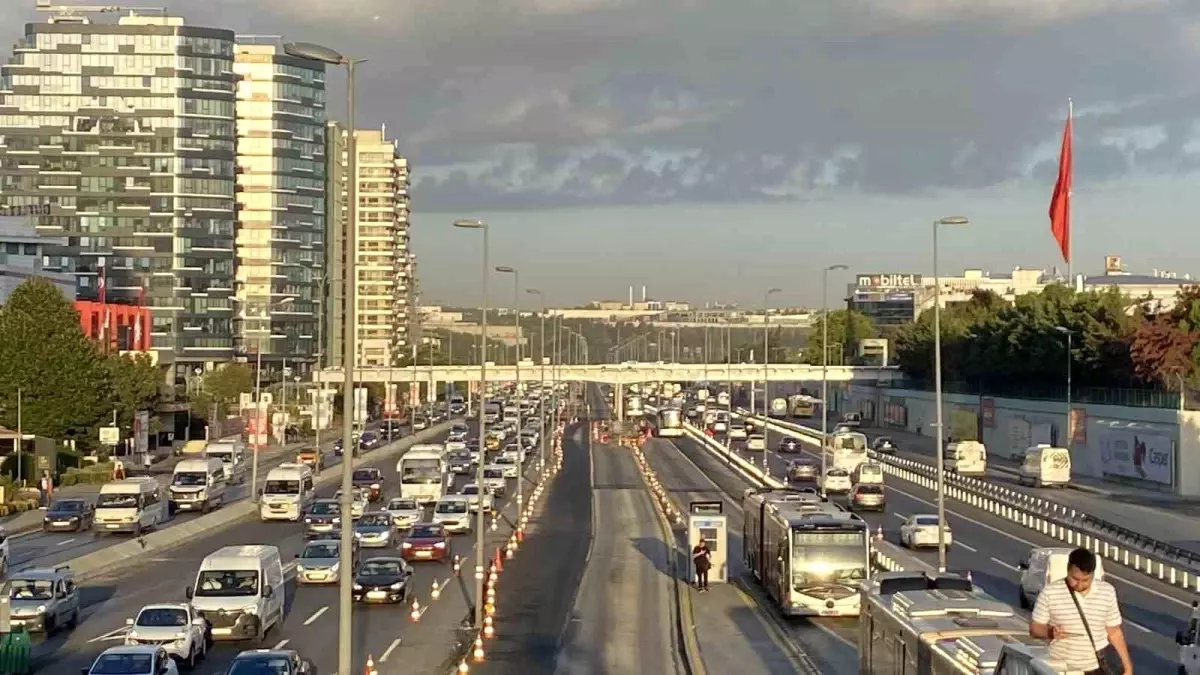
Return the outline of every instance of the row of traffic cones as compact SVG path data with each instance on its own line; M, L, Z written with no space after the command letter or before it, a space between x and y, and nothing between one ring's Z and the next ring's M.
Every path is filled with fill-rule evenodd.
M485 641L495 638L496 588L500 575L504 570L504 560L512 560L524 539L524 532L536 507L550 481L561 471L563 458L562 441L565 426L561 421L552 435L553 451L550 463L541 468L538 482L526 503L520 506L517 522L505 546L496 548L491 562L484 578L485 597L483 624L473 643L469 657L465 657L459 662L458 673L468 673L470 668L469 661L480 662L485 658ZM456 575L460 573L462 560L456 555L454 565ZM490 526L493 531L499 527L494 517ZM483 575L485 571L479 570L476 574Z
M668 493L659 480L655 471L650 467L641 447L637 445L634 449L633 456L647 484L664 514L677 526L682 526L684 522L682 513L670 498Z

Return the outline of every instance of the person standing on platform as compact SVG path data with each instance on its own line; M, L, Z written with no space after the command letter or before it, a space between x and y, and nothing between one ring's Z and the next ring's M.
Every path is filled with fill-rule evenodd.
M702 537L692 551L692 557L696 574L696 587L701 592L708 592L708 576L711 565L711 553L705 540Z

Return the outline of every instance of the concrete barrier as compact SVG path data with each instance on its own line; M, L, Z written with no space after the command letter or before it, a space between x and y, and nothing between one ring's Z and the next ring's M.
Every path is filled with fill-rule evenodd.
M211 513L165 529L152 532L140 538L130 539L64 562L59 565L69 565L80 581L98 575L119 563L151 553L158 553L231 526L241 521L258 514L258 505L249 499L245 499L217 510ZM376 463L402 453L415 444L425 442L448 430L452 422L444 422L373 451L367 452L352 460L352 466L356 467L369 463ZM317 488L334 485L340 481L342 466L326 468L313 482Z
M1029 493L979 479L945 472L946 496L1072 546L1087 548L1108 560L1175 586L1200 593L1200 554L1156 540L1066 506ZM885 473L934 491L938 489L936 467L920 461L869 452L872 460L883 465ZM820 432L795 424L751 416L755 420L777 431L820 449ZM733 414L746 417L744 410Z

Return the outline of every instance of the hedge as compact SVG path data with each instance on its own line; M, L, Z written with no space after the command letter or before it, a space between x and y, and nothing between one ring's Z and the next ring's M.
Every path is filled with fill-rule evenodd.
M40 505L38 500L23 499L1 504L0 505L0 517L17 514L38 509Z
M79 484L102 484L110 481L112 476L112 463L103 463L90 466L85 469L69 469L59 477L59 486L64 487Z

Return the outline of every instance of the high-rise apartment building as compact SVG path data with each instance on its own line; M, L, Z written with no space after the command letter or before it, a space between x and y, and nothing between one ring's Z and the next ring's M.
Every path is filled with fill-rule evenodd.
M327 203L326 234L326 269L327 275L323 298L324 318L321 333L322 344L320 361L323 366L338 367L342 364L344 352L343 332L345 300L344 290L345 250L345 228L348 215L347 193L348 185L348 135L346 125L330 120L326 127L326 189Z
M256 361L260 351L264 371L275 373L285 367L302 376L315 364L325 270L326 190L324 63L288 56L279 44L236 44L233 67L237 77L237 197L238 213L234 333L236 354Z
M370 367L395 364L408 353L413 261L409 247L408 162L398 154L396 141L387 139L384 130L358 130L356 134L358 184L357 204L355 305L352 317L356 330L357 365ZM330 358L326 361L331 365L341 365L343 321L337 315L345 311L341 280L346 257L343 224L334 220L351 216L347 203L345 130L330 124L327 156L331 159L329 196L335 203L328 209L331 214L329 266L330 278L339 280L330 285Z
M180 383L193 368L229 360L233 355L234 228L235 90L234 32L186 25L181 18L130 14L113 23L97 23L81 14L54 17L45 23L29 24L0 73L0 206L39 207L35 220L39 235L65 239L65 245L48 244L44 268L74 275L78 299L143 304L151 308L151 347Z

